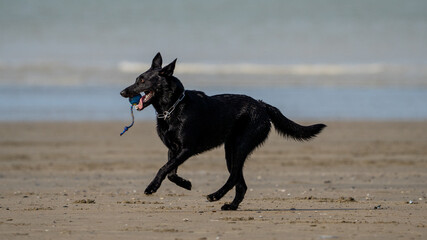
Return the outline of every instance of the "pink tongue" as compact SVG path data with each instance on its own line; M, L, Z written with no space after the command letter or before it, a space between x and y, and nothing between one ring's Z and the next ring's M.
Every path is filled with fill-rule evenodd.
M143 108L143 100L144 100L146 96L142 96L140 99L140 100L137 106L136 107L137 110L141 111Z

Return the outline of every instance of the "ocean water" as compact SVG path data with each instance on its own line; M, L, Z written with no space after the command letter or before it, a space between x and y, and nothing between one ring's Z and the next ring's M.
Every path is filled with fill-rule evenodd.
M247 94L279 106L290 118L309 119L427 120L427 110L423 105L427 100L427 1L423 0L366 0L354 1L326 0L322 1L286 0L257 1L253 0L217 1L140 1L134 0L120 1L46 0L40 1L26 0L14 1L0 0L0 121L89 120L127 120L129 116L128 102L117 94L120 90L133 82L137 75L146 70L155 54L161 51L165 64L178 57L176 73L188 89L200 89L210 94L226 92ZM137 114L137 119L154 119L154 110L149 109Z
M147 1L131 0L123 1L45 0L41 1L27 0L13 1L1 0L0 5L0 26L2 30L0 47L2 62L37 62L50 61L78 65L92 65L113 64L125 60L150 62L147 58L159 51L173 59L177 57L184 62L233 63L239 62L277 64L324 63L345 63L349 64L366 63L426 64L427 49L425 44L427 37L427 2L423 0L375 0L346 1L338 0L308 1L304 0L279 0L259 1L255 0L215 1L184 0L168 1Z
M279 108L286 117L297 120L321 120L325 121L342 120L407 120L427 120L427 109L424 105L427 101L427 89L409 88L378 88L290 87L267 87L251 88L237 87L224 89L211 87L203 90L210 95L225 93L235 93L249 95L256 99L260 99ZM119 95L120 87L51 87L4 87L0 89L0 121L78 121L85 120L100 121L113 120L131 122L130 103ZM134 110L135 120L155 120L155 110L151 106L140 112Z

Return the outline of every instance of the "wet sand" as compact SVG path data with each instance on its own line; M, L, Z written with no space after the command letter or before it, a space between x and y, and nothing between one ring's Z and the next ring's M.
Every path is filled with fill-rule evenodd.
M234 197L234 189L218 202L208 202L204 196L215 191L224 184L227 177L223 148L219 148L190 159L179 168L179 174L192 181L193 187L191 191L184 190L165 180L158 192L150 196L144 195L143 191L158 170L166 162L167 151L156 135L154 123L139 122L124 136L118 137L125 123L114 122L45 123L0 123L0 239L286 239L425 239L427 235L426 225L427 207L427 122L325 122L328 126L320 136L311 142L302 143L284 139L272 132L268 141L247 160L244 173L249 190L238 211L221 211L220 207Z

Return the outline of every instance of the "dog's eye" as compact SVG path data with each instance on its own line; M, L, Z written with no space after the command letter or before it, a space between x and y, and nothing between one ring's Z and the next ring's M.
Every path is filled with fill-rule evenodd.
M143 79L141 79L141 83L145 83L145 80Z

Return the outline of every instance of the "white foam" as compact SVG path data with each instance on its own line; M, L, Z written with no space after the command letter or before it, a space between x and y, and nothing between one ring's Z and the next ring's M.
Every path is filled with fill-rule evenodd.
M314 64L278 65L254 64L214 64L192 63L181 63L177 65L175 72L179 74L204 74L208 75L225 74L246 75L244 74L253 75L308 75L306 76L314 75L328 75L332 76L334 75L357 74L375 74L382 73L386 66L382 64L357 64L353 65L339 64ZM118 64L118 68L121 72L128 73L140 73L148 69L150 65L146 63L124 61Z
M119 71L126 73L140 73L147 70L150 66L149 64L136 62L124 61L123 61L119 63L118 66Z

